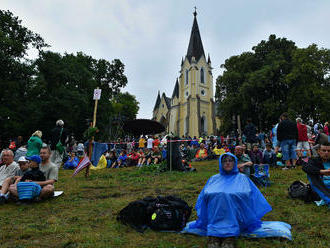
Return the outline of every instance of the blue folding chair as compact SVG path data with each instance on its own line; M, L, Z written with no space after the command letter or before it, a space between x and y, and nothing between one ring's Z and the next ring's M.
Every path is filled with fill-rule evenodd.
M254 172L255 170L253 177L251 177L255 184L263 186L268 186L271 184L269 178L269 165L267 164L260 165L256 164L254 166Z

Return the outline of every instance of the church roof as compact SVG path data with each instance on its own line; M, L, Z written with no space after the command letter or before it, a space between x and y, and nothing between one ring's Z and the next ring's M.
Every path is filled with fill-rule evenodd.
M186 57L188 58L189 62L191 62L192 57L196 57L195 58L197 62L201 57L203 54L205 58L205 56L202 42L200 34L196 16L197 14L195 10L194 15L194 19L192 28L191 33L189 44Z
M176 81L172 96L172 98L176 97L179 98L179 86L178 79L176 79Z
M155 111L159 106L161 102L160 93L158 90L158 94L157 98L154 108Z
M171 107L171 98L167 97L164 92L162 96L162 98L163 96L168 109L172 108Z

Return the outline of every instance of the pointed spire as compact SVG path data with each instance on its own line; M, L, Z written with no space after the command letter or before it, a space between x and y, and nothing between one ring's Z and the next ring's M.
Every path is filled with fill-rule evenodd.
M206 63L211 64L210 55L208 53L208 62Z
M189 43L186 57L188 58L189 62L191 62L192 57L195 57L197 63L203 54L205 56L202 42L200 34L196 16L197 16L196 8L195 6L195 10L193 14L194 15L194 19Z
M154 108L154 111L158 108L161 102L160 93L160 91L158 91L158 94Z
M172 96L172 99L175 97L179 98L179 86L178 79L177 77L176 81Z
M183 58L182 56L181 66L182 66L184 62Z

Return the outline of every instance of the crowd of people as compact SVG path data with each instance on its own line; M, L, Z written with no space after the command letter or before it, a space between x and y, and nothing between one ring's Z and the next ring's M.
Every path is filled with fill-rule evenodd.
M280 166L284 169L290 169L307 162L313 155L317 155L316 149L313 149L314 145L322 135L329 137L329 125L327 121L324 126L318 123L314 125L310 123L304 124L301 118L297 118L295 122L289 119L286 113L280 116L280 121L268 132L259 131L249 118L241 135L227 135L196 137L188 137L174 138L167 135L163 136L142 135L138 138L130 138L120 139L115 142L104 143L98 144L94 143L95 148L103 148L93 152L94 160L91 161L95 167L103 155L107 168L118 168L130 166L142 167L160 163L168 158L168 142L176 142L180 147L180 157L187 161L197 161L217 159L224 154L230 152L236 156L238 170L249 177L255 173L256 168L266 165L270 167ZM4 202L11 192L13 196L17 196L17 185L23 175L38 167L45 175L45 180L22 178L28 181L34 181L41 186L41 199L51 195L54 190L54 185L58 177L58 169L75 169L84 155L88 153L88 142L68 142L68 133L64 128L63 120L58 120L55 127L52 131L52 135L47 145L42 139L42 132L38 130L34 132L25 144L21 136L17 138L15 142L9 142L7 147L1 151L0 182L1 189L0 201ZM64 152L57 149L62 145Z

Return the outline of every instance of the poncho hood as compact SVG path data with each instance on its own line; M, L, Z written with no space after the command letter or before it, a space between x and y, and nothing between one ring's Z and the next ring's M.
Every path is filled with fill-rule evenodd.
M239 173L239 171L237 165L237 160L238 160L236 156L233 154L229 152L227 153L226 153L220 156L219 161L219 171L221 175L233 175ZM233 157L235 161L233 169L229 172L228 172L223 169L223 166L221 161L223 156L229 156Z

